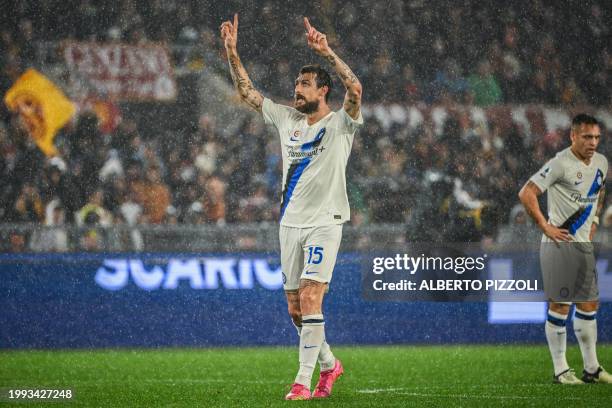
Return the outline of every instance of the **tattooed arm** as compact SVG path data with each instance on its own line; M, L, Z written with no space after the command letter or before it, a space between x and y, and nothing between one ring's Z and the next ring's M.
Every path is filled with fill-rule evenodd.
M539 206L538 197L542 192L538 186L533 181L528 181L519 192L519 198L526 211L543 233L556 242L561 241L570 241L571 239L568 229L561 229L553 225L548 223Z
M604 180L604 185L599 193L596 211L595 214L596 217L600 217L601 213L602 213L605 202L605 182ZM598 223L593 222L591 226L591 230L590 232L589 239L592 241L598 227Z
M313 49L316 53L325 58L336 71L346 89L346 93L343 106L346 112L354 119L358 119L361 104L362 88L361 84L355 75L343 60L339 58L329 46L327 42L326 35L321 33L311 26L307 18L304 16L304 22L307 33L306 34L309 47Z
M227 21L222 24L220 28L222 37L226 49L231 75L234 85L239 93L242 100L254 109L260 112L262 111L263 97L260 92L255 89L249 77L247 72L242 64L238 55L237 48L238 20L238 15L235 13L233 22Z

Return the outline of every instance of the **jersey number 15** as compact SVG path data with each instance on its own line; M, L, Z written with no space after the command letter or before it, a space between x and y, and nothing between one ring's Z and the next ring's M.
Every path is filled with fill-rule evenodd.
M307 264L319 264L322 262L323 258L323 247L313 246L308 248L308 255Z

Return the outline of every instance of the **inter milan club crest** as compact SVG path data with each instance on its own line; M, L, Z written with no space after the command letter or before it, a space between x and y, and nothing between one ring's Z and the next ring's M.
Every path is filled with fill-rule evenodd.
M581 172L579 171L578 171L576 176L577 176L578 179L582 179L583 176Z
M299 130L295 130L290 138L291 141L299 141L299 137L300 138L302 132Z

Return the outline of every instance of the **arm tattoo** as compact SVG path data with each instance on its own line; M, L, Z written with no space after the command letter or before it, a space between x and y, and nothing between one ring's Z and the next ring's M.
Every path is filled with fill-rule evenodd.
M603 209L605 201L605 186L600 192L599 194L596 212L595 215L598 216L600 215Z
M243 101L256 110L261 111L263 102L263 96L254 88L250 79L237 54L228 54L228 59L230 67L230 73L235 87L238 91Z
M360 82L358 80L352 71L345 62L338 57L334 52L326 57L326 59L330 64L331 66L335 68L336 72L340 77L344 85L350 93L352 87Z
M343 107L348 114L355 119L357 119L359 113L361 102L361 84L355 75L345 62L340 59L333 51L331 54L325 57L325 58L335 70L347 91L345 97Z

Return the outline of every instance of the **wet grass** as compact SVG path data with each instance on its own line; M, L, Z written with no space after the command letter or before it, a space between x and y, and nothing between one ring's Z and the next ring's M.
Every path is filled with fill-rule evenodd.
M5 395L8 388L31 389L35 388L60 389L71 388L75 399L65 403L33 402L9 404L15 406L27 406L166 407L266 407L296 404L313 406L356 407L492 407L612 407L612 385L559 386L551 384L551 365L547 348L543 346L396 346L390 347L337 347L333 349L345 366L345 374L337 383L331 398L323 401L287 402L282 400L297 370L297 350L291 348L115 350L45 351L0 351L0 387ZM568 351L568 360L577 373L581 372L581 358L577 345L571 345ZM604 366L612 367L612 346L599 344L599 357ZM7 402L4 395L0 405Z

